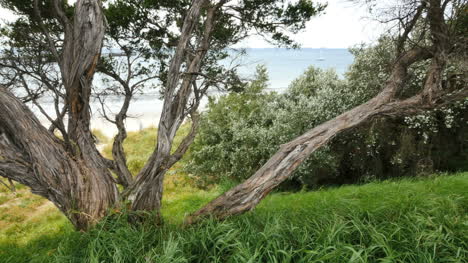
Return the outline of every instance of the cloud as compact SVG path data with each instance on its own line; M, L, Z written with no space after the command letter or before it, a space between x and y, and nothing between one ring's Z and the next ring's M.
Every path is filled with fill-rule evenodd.
M306 30L294 36L293 39L300 43L302 47L315 48L346 48L361 43L369 43L374 41L383 31L383 25L366 18L367 14L366 10L363 6L359 6L346 0L329 0L325 13L317 17L312 18L307 24ZM258 36L252 36L237 46L244 47L263 48L272 46Z

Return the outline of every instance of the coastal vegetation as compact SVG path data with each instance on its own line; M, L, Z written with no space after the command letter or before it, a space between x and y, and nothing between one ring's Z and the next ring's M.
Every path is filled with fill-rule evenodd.
M467 1L433 0L403 1L380 10L378 1L364 1L372 15L378 16L392 28L375 43L350 48L356 59L344 76L311 66L282 93L268 92L269 79L266 67L259 65L253 78L244 79L237 72L238 65L224 63L238 51L231 48L254 33L279 46L297 47L290 36L302 30L312 17L322 13L327 6L306 0L176 1L78 0L74 4L59 0L0 0L1 5L18 15L16 21L5 24L0 32L3 45L0 70L0 262L463 262L468 256L467 222L468 218L468 151L467 26ZM158 126L129 133L125 124L136 95L156 89L163 103ZM118 130L113 138L107 138L104 131L91 130L91 99L99 100L101 116ZM110 111L108 103L110 97L118 97L121 103L118 111ZM41 123L27 104L38 108L50 123ZM52 102L52 113L45 110L43 98ZM208 98L208 106L201 112L200 105L204 98ZM208 96L210 90L223 91L214 96ZM101 84L93 81L96 75L101 77Z
M365 67L369 65L384 65L388 63L386 56L376 52L390 49L388 39L381 39L378 45L366 48L362 47L351 50L355 55L355 61L342 79L332 70L323 70L311 67L290 84L289 88L283 93L264 92L268 85L268 74L265 68L260 66L253 81L248 85L243 93L235 93L211 99L206 110L203 114L198 134L191 149L186 167L186 171L197 175L207 183L219 182L226 178L240 182L246 179L263 165L281 146L312 128L351 109L375 96L388 74L384 67ZM468 148L467 141L468 99L463 99L439 109L425 111L413 116L393 116L372 121L335 138L326 146L315 152L299 166L292 176L280 186L287 189L315 188L325 185L333 184L356 183L370 179L431 174L436 171L447 171L468 170ZM451 71L446 74L448 78L456 78L464 74L464 68L452 66ZM417 74L421 69L415 68L411 74ZM457 85L465 85L465 81L459 81ZM422 84L415 81L414 86Z
M197 226L180 226L187 212L196 210L221 192L223 188L215 188L206 191L183 188L175 195L170 195L163 204L162 212L165 223L161 228L153 225L128 226L126 211L116 211L89 232L74 232L73 227L61 213L42 198L32 196L22 189L16 194L22 202L1 207L0 230L0 262L28 262L252 262L422 262L464 262L468 254L466 221L468 210L468 173L443 174L414 178L370 182L360 185L325 188L313 192L275 193L265 199L257 209L239 217L233 217L225 221L208 220ZM7 196L3 191L0 196Z
M2 32L4 47L2 69L3 85L0 89L0 146L2 153L0 164L1 176L28 186L32 192L50 200L65 214L78 230L86 230L107 215L109 209L130 204L134 222L152 221L158 225L164 178L168 170L184 156L195 136L199 118L198 107L209 89L219 88L233 92L242 90L242 83L235 68L228 68L220 62L229 56L229 48L255 33L263 35L273 43L289 47L297 46L290 36L304 29L307 21L324 10L324 6L304 0L285 4L281 1L260 0L239 2L199 0L189 1L110 1L103 5L100 0L79 0L74 4L58 0L34 0L28 1L2 0L1 5L18 15L18 20L7 24ZM157 132L156 143L149 158L135 177L129 169L123 145L127 137L125 123L130 105L137 93L146 92L148 88L157 88L164 100ZM103 157L95 145L96 139L90 129L91 115L90 102L92 95L101 101L103 117L117 128L118 132L113 141L111 159ZM107 95L120 96L124 101L115 115L110 115L106 106ZM186 120L190 120L191 128L176 150L172 150L176 133ZM25 102L32 102L50 122L48 129L42 126L32 112L24 106ZM38 99L45 95L54 101L54 113L46 112ZM92 87L94 74L104 75L104 82L99 90ZM106 48L109 56L100 56ZM123 59L115 56L114 49Z

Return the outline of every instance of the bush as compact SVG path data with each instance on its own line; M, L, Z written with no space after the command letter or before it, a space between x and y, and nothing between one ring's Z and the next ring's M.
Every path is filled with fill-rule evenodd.
M377 46L361 47L350 50L357 57L344 79L340 79L333 70L322 70L311 67L297 79L293 81L284 94L265 93L268 77L264 67L258 68L256 76L244 93L226 95L216 99L210 99L208 109L203 115L199 133L194 143L186 170L209 182L219 182L228 178L237 181L241 181L251 176L279 149L280 145L289 141L328 120L370 99L382 89L391 68L393 53L393 47L390 39L382 38ZM416 116L376 120L339 136L327 145L310 156L295 172L289 181L283 184L283 188L312 188L326 184L339 184L365 181L371 178L382 178L400 176L411 176L431 173L437 170L454 171L468 166L467 135L468 99L440 109L426 112ZM420 77L428 65L422 62L410 69L410 78L400 98L410 97L423 82ZM452 85L463 85L463 81L459 81L462 68L454 59L445 73L445 84L448 89Z
M277 150L281 144L287 142L311 128L335 116L351 107L347 101L347 87L333 70L325 71L311 67L299 78L292 83L286 94L264 93L267 81L265 68L260 67L257 72L255 80L250 84L245 93L222 96L217 100L211 99L207 110L203 115L199 134L191 148L192 152L187 170L206 179L211 179L217 182L225 177L238 181L249 177ZM319 151L306 161L295 174L295 178L299 178L313 174L318 174L324 169L332 169L336 166L334 158L326 148ZM298 183L289 181L294 185Z
M186 171L198 175L208 183L218 182L224 177L235 179L243 179L254 171L271 151L272 143L264 143L265 138L260 138L266 133L259 133L259 129L271 125L264 109L265 105L273 101L277 94L273 93L265 93L264 90L267 86L268 79L265 67L258 67L255 79L245 89L244 93L231 93L218 99L210 98L207 111L202 114L198 135L190 149L192 153L188 159L189 163L186 167Z

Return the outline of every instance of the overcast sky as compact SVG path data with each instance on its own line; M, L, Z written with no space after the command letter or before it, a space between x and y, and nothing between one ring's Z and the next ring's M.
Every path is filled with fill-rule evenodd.
M319 2L329 2L324 14L314 18L308 23L305 31L296 35L294 39L298 42L305 48L347 48L360 43L369 43L375 41L379 35L384 31L381 25L369 19L365 8L351 3L347 0L331 0L325 1L323 0ZM259 37L252 37L239 45L242 47L255 47L262 48L271 46Z
M315 17L308 23L305 31L296 35L294 39L298 42L305 48L346 48L361 43L369 43L374 41L383 30L381 25L371 21L370 19L366 19L367 13L364 7L352 4L347 0L318 0L323 3L328 1L328 6L325 11L321 16ZM259 37L252 37L237 46L242 47L260 48L271 47L270 45ZM10 12L0 8L0 17L9 20L14 19ZM73 2L73 0L68 1Z

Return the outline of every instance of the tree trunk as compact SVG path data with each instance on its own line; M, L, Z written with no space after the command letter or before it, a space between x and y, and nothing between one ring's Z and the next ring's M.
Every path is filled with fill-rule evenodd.
M421 48L417 47L399 56L394 65L390 76L382 92L368 102L342 114L337 117L314 128L289 143L282 145L279 151L259 170L251 177L243 183L226 192L186 219L186 223L193 223L198 221L202 218L210 215L221 219L232 215L239 214L252 209L270 192L282 182L286 180L301 163L316 150L339 134L362 124L379 115L402 115L421 111L425 108L433 108L439 105L443 105L450 101L466 98L468 91L467 87L457 91L442 91L442 73L447 62L448 52L451 50L447 25L444 19L444 10L448 1L441 5L441 0L430 0L422 3L415 13L414 17L410 20L404 33L397 44L397 49L401 51L411 31L422 13L422 8L427 8L427 16L433 47ZM394 95L403 89L407 76L407 69L414 63L428 58L432 58L431 64L427 72L425 82L419 94L405 100L396 100Z
M106 215L109 208L115 205L118 200L118 191L105 161L96 148L94 139L90 129L90 112L89 103L93 76L100 54L105 27L100 0L78 0L72 22L61 7L62 1L54 0L53 5L56 14L64 29L64 40L60 57L52 43L50 47L58 59L66 94L68 110L68 134L66 142L62 142L42 126L29 109L4 88L0 88L0 130L2 134L0 148L0 175L27 185L36 193L50 200L67 216L77 229L84 230Z
M198 97L195 91L195 75L200 73L202 62L209 48L216 12L228 0L222 0L213 5L207 0L193 0L184 20L179 41L169 68L163 109L159 125L156 149L135 180L131 177L125 164L122 143L126 135L124 130L119 131L113 155L122 167L116 167L103 158L97 149L90 128L90 98L92 81L101 50L105 27L100 0L78 0L72 22L60 6L63 2L59 0L52 0L56 15L64 29L64 39L60 56L50 40L51 50L59 62L66 93L66 104L68 108L68 128L65 141L60 140L42 126L30 110L6 89L0 86L0 176L22 183L30 187L32 192L50 200L67 216L77 229L85 230L106 215L108 210L119 202L119 193L109 169L113 168L122 172L119 178L123 186L128 186L122 196L132 202L131 210L137 211L154 212L158 224L162 197L164 176L168 169L182 157L193 139L197 121L193 118L192 130L175 152L171 153L174 137L187 115L194 117L199 100L191 108L187 104L192 91ZM376 116L386 114L400 114L417 111L426 105L430 105L444 94L442 90L442 73L450 47L443 9L440 5L440 0L430 0L428 16L434 47L412 49L397 59L391 75L382 92L370 101L318 126L292 141L281 146L280 150L259 170L248 180L230 190L187 218L188 223L197 222L200 218L210 215L221 218L251 210L271 191L290 176L297 167L311 154L336 136L365 122ZM414 62L433 57L423 90L420 94L402 101L394 101L395 95L404 87L408 68ZM202 36L193 37L200 17L205 17ZM188 45L192 39L199 41L194 52L187 56ZM404 35L404 40L399 47L403 50L406 39L415 23L412 23ZM450 96L466 96L466 89ZM117 122L123 127L123 113L118 116ZM206 13L201 12L206 7Z
M154 216L152 219L156 225L162 223L160 215L160 211L162 199L164 177L168 169L162 162L163 158L155 154L144 167L142 173L140 173L131 190L133 195L128 198L132 201L131 209L138 212L139 211L150 212ZM144 213L141 213L132 219L140 220L144 217Z
M243 183L228 191L208 204L204 207L187 218L186 222L190 224L198 221L205 216L212 216L221 219L253 209L263 198L282 182L286 180L301 163L315 151L327 143L336 136L363 123L380 114L391 112L400 109L405 109L404 105L409 106L413 105L406 102L398 103L391 103L395 95L404 85L407 73L407 67L417 61L427 58L430 55L422 49L416 49L408 52L398 60L390 78L384 90L370 101L340 115L335 118L320 125L312 129L289 143L281 145L280 150L275 154L251 177Z
M117 192L115 187L107 178L102 176L102 171L91 165L85 160L72 157L66 150L64 144L43 127L31 111L14 96L4 88L0 87L0 175L26 185L31 188L32 192L50 200L67 216L77 229L84 230L107 214L107 210L117 202Z
M174 161L178 156L171 155L171 150L173 145L173 141L177 132L184 120L187 114L187 102L189 98L192 84L194 80L192 75L183 74L180 72L184 61L186 57L187 48L199 19L201 11L204 5L209 2L206 0L194 0L184 20L178 45L171 63L168 75L168 79L164 93L164 103L160 121L158 128L157 145L155 150L150 158L142 170L137 176L136 180L129 188L126 194L132 202L132 210L137 211L151 211L159 215L163 190L163 183L165 174L170 167L175 163ZM208 48L209 38L212 31L213 15L214 9L209 13L205 27L205 34L200 49L195 57L194 62L190 64L189 69L198 72L201 66L201 62L205 55ZM185 77L180 85L182 75Z

